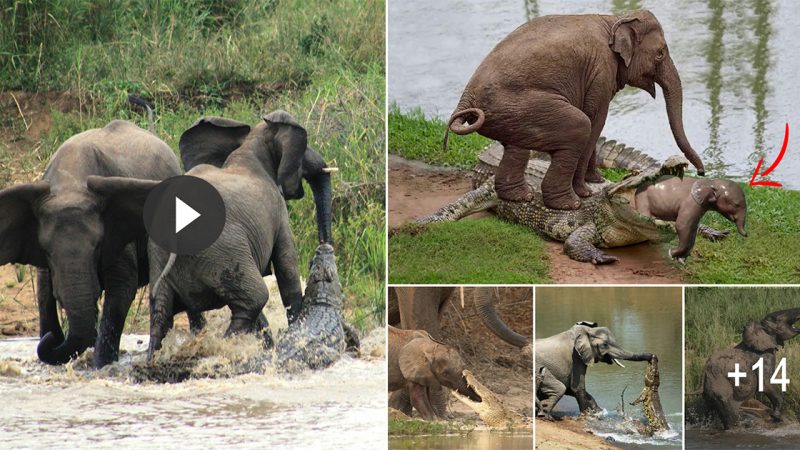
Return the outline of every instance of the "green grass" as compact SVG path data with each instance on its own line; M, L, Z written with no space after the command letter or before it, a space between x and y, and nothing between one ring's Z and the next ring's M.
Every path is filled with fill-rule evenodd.
M180 134L202 115L220 115L255 125L269 110L282 109L291 112L308 131L309 145L340 171L333 176L334 192L340 183L384 180L384 146L384 1L344 0L323 2L310 9L305 1L124 0L120 6L104 1L55 0L46 2L15 2L0 9L0 49L0 89L35 93L68 92L74 104L63 112L53 107L50 129L21 152L0 141L0 183L20 181L19 173L40 174L52 153L70 136L90 128L101 127L113 119L129 119L146 128L146 118L127 104L127 94L138 94L152 101L156 107L156 134L176 151ZM339 272L347 297L348 318L363 329L384 323L384 209L382 203L366 199L343 213L334 210L333 238L336 244ZM290 216L303 274L316 246L316 226L310 188L305 199L289 203ZM5 132L22 138L26 127L13 106L0 115L0 124Z
M703 284L767 284L800 283L800 260L796 257L800 251L800 191L759 187L752 188L742 183L748 202L748 238L740 237L731 223L715 212L708 212L702 222L715 228L731 230L731 235L721 242L713 243L699 237L687 264L679 267L685 282ZM402 113L395 105L389 110L389 152L435 165L446 165L463 168L472 168L477 160L477 155L490 141L474 133L463 137L451 134L449 150L442 153L441 144L445 123L438 118L427 118L418 110ZM531 231L523 227L508 231L508 237L518 242L524 239L531 240ZM604 176L612 181L620 181L628 173L621 169L600 169ZM427 251L421 243L417 246L408 241L401 249L406 252ZM389 244L391 272L395 271L394 262L399 258L391 254L398 245L392 237ZM505 255L490 256L487 252L485 263L490 265L504 260ZM465 282L473 281L454 268L449 275ZM677 246L677 238L670 243L664 243L665 248ZM450 228L444 227L440 233L446 233ZM445 272L446 268L436 267L438 271ZM395 273L390 275L395 282Z
M547 256L543 240L536 234L519 225L504 222L492 217L448 223L432 224L425 227L401 229L389 239L389 249L390 283L405 284L431 284L442 283L453 284L468 283L521 284L544 283L548 281Z
M686 346L685 359L687 403L687 415L691 410L702 409L702 396L692 394L702 392L702 373L707 359L716 350L733 347L741 341L741 333L745 324L752 320L761 320L766 314L779 310L800 306L800 290L793 288L766 288L762 287L736 288L717 287L719 288L689 288L686 292ZM800 367L797 363L800 358L800 339L796 338L787 342L784 348L777 352L777 358L787 357L787 376L792 382L784 396L785 402L784 413L787 419L800 416L800 391L792 387L796 380L800 380ZM767 398L760 398L762 402L769 405ZM765 374L766 381L773 374Z
M800 252L800 192L791 190L748 186L743 184L748 206L747 230L749 235L746 239L738 235L734 225L717 213L707 212L702 222L715 228L731 230L731 234L724 241L715 243L699 238L685 269L688 281L705 284L773 284L800 283L800 261L797 256Z

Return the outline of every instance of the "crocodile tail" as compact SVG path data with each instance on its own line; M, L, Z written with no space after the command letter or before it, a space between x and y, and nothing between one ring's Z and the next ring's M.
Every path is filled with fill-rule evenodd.
M449 132L452 131L459 135L465 135L478 130L485 123L485 113L479 108L468 108L455 111L448 122L443 142L443 150L446 151L448 142Z
M597 166L605 168L620 168L632 171L641 172L648 169L660 167L660 163L656 159L645 153L615 140L609 140L604 137L600 137L597 142L596 146Z

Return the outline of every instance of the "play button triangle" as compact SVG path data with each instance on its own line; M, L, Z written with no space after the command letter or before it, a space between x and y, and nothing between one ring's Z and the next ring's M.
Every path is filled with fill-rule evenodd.
M195 220L200 217L201 214L189 206L178 197L176 195L175 200L175 233L179 232Z

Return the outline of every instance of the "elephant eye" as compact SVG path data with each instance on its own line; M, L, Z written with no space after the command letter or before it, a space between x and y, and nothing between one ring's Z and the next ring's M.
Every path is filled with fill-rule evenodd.
M664 48L660 48L662 49L659 49L657 54L656 56L656 60L660 61L663 60L666 54L666 52Z

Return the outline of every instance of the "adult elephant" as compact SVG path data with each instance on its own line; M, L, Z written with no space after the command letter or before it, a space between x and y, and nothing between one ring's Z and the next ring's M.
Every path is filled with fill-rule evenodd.
M299 199L304 197L304 190L300 179L305 179L311 187L314 197L318 229L318 238L321 243L331 242L331 187L330 172L335 169L328 168L322 157L307 145L306 130L293 120L265 141L262 126L251 127L244 123L220 117L205 117L200 119L182 134L179 142L180 154L185 170L188 171L200 164L209 164L221 168L230 155L247 142L260 147L259 158L270 159L268 175L277 183L285 200Z
M775 372L776 362L775 352L788 340L800 335L800 330L793 325L800 320L800 307L772 312L759 321L751 321L746 324L742 333L742 341L733 348L720 350L712 354L706 362L703 375L703 396L708 406L719 414L724 429L729 429L738 425L739 419L739 408L745 401L754 399L758 389L758 376L752 368L759 360L763 359L763 376L771 375ZM772 408L769 415L776 421L782 421L783 396L779 386L771 383L765 383L763 392L770 401ZM729 373L741 371L746 375L738 379L730 378Z
M547 383L548 377L544 378L538 389L537 396L543 410L549 412L564 394L574 397L577 401L581 413L600 410L595 400L587 391L585 378L588 366L597 363L615 364L624 367L619 360L640 361L649 361L653 355L649 353L633 353L620 346L609 329L590 322L578 322L568 330L550 337L535 340L535 361L537 374L543 367L551 376L552 383Z
M552 162L542 182L543 201L547 207L557 209L578 209L581 204L580 197L588 197L592 193L585 181L598 182L604 180L595 167L595 146L606 120L611 100L626 84L643 89L655 98L655 83L660 84L665 97L668 119L676 144L701 174L705 174L703 163L686 138L682 118L682 89L679 74L671 58L660 23L650 11L635 11L623 16L587 15L543 16L522 25L501 41L482 62L468 83L448 124L448 130L459 134L478 133L503 143L504 153L495 176L495 189L500 199L519 202L532 200L533 192L525 181L524 172L531 150L549 152Z
M52 157L40 181L14 186L0 192L0 264L12 263L29 264L37 267L37 295L41 337L37 350L40 361L50 364L62 364L94 345L93 367L101 367L117 359L120 339L126 317L138 287L148 283L147 238L143 224L140 205L147 193L142 191L139 199L126 197L129 177L151 180L161 180L180 174L179 163L170 147L154 135L129 122L115 120L102 128L89 130L72 137L62 144ZM56 301L65 309L70 331L65 338L58 320ZM102 291L105 295L99 329L97 325L97 302ZM96 183L87 182L92 176L99 176Z
M405 330L425 330L436 340L443 340L443 335L440 323L440 315L445 303L459 289L452 287L393 287L389 288L388 317L389 324ZM499 315L494 304L495 288L481 287L472 289L472 303L485 326L497 336L515 347L522 348L530 344L531 339L512 330ZM447 389L433 389L430 393L431 404L435 414L439 417L445 417L448 394ZM390 406L410 415L411 407L408 391L404 389L393 392L390 401Z

